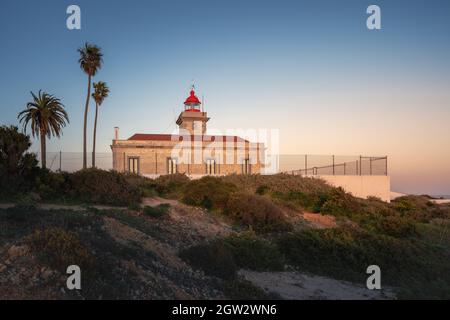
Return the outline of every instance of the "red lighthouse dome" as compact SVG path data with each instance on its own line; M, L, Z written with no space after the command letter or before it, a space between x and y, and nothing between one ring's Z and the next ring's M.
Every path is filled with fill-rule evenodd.
M199 105L200 107L201 103L197 96L195 95L195 91L192 89L190 92L190 96L188 97L184 103L185 107L185 111L196 112L200 112Z

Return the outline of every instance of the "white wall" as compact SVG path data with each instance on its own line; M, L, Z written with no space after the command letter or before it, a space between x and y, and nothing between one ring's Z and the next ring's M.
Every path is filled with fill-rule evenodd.
M351 193L354 197L365 198L372 196L377 197L386 202L390 202L391 199L390 194L390 176L369 176L365 175L361 176L352 175L354 176L330 175L320 175L318 176L310 176L312 177L319 178L324 180L331 185L337 187L342 187L345 191Z

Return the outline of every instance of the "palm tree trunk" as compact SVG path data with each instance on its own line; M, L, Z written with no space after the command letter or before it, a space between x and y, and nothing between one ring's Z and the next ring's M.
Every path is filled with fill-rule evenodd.
M41 131L40 135L41 151L41 166L44 170L46 167L46 140L45 133Z
M89 107L90 94L91 88L91 75L89 75L88 78L88 89L85 107L84 118L84 123L83 142L83 169L87 169L87 119Z
M98 107L98 103L96 103L95 118L94 123L93 140L93 144L92 161L92 167L95 167L96 165L95 153L96 151L96 133L97 125Z

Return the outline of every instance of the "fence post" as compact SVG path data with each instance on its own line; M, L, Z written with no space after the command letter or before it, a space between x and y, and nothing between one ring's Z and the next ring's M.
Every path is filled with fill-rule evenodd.
M62 170L62 152L60 149L59 156L59 172L63 171Z
M387 177L388 174L388 156L386 156L385 159L385 171Z
M307 157L308 157L306 153L305 155L305 177L307 174L307 161L308 161Z
M362 157L360 154L359 167L359 175L362 176Z
M332 158L333 166L333 175L335 175L335 157L333 154Z

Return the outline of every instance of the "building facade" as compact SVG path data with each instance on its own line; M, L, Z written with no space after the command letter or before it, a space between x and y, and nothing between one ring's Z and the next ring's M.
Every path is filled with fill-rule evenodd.
M113 157L113 169L120 172L129 172L151 177L168 174L182 173L192 177L207 175L248 174L261 173L264 165L265 153L264 144L251 142L239 136L207 135L207 123L209 119L206 112L201 109L201 102L197 97L192 89L184 104L184 109L180 114L176 122L179 128L178 134L144 134L138 133L125 140L119 139L119 130L115 127L115 136L111 146Z

